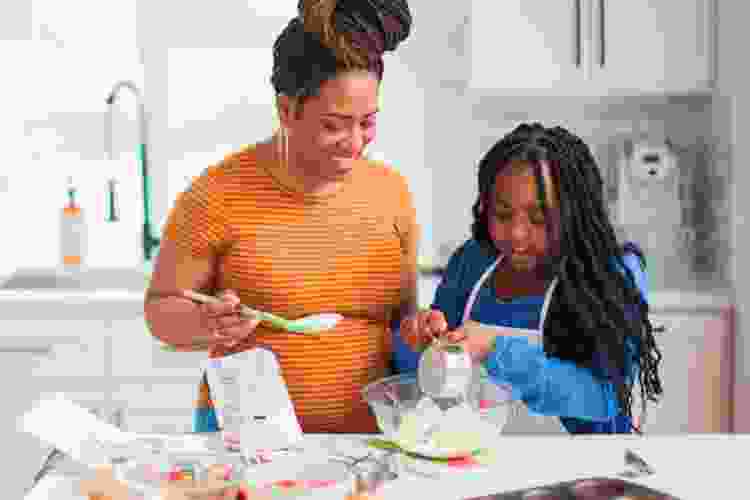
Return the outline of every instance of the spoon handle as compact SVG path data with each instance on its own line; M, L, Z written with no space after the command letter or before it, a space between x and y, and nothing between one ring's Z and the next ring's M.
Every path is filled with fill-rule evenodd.
M216 297L199 293L191 290L184 290L183 295L188 298L199 303L210 304L218 304L223 302ZM261 311L257 311L245 305L241 305L241 314L253 317L257 317L260 319L270 319L268 313L264 313Z
M241 304L240 314L246 317L255 318L269 323L278 329L285 330L291 333L307 334L315 336L318 336L317 332L305 332L290 330L291 321L268 312L257 310ZM183 295L188 298L197 302L213 304L221 303L222 301L216 297L203 294L190 290L184 290Z
M271 323L275 327L285 330L289 330L289 322L285 319L270 313L254 309L242 304L240 305L240 314L246 317L254 318ZM200 303L217 304L223 302L216 297L199 293L191 290L183 290L183 296Z

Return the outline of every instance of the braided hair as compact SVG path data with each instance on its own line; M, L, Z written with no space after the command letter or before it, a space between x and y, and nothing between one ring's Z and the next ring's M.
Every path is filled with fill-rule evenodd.
M299 15L291 20L273 44L273 66L271 82L277 95L283 95L302 100L317 94L322 84L343 72L358 70L372 71L381 81L384 69L382 56L387 51L392 51L409 36L412 19L406 0L298 0Z
M547 257L545 264L558 276L558 285L555 290L544 326L544 350L547 355L574 362L580 366L590 368L598 379L614 383L621 411L627 416L631 416L633 382L628 367L640 366L639 372L643 411L647 399L655 402L663 390L657 367L662 357L654 339L653 328L648 317L649 308L638 291L633 273L624 263L623 256L627 253L635 253L644 269L646 264L641 250L632 242L619 246L603 202L603 181L598 167L587 145L579 138L562 127L546 128L538 123L520 125L494 145L479 163L479 196L472 209L474 220L471 229L474 238L495 257L499 252L493 243L489 233L487 206L494 197L496 174L514 162L529 162L533 168L540 203L549 223L546 227L558 250ZM559 218L550 217L540 163L547 163L559 200ZM630 353L625 342L629 339L637 341L638 352ZM624 271L624 275L612 264L613 258Z

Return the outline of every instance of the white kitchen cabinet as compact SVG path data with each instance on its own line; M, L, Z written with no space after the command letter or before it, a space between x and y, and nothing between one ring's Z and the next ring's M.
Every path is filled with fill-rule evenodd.
M198 375L191 378L167 380L163 378L154 378L149 380L118 382L112 393L112 397L115 406L133 412L148 410L159 412L161 411L176 412L184 411L189 413L197 399L200 379Z
M192 432L192 423L193 415L192 410L167 410L158 408L148 409L126 408L122 414L121 427L124 431L142 433L176 434Z
M711 50L712 2L708 0L630 0L626 2L619 1L595 0L594 5L594 27L594 61L592 79L595 87L614 93L683 93L699 90L710 90L712 85Z
M112 338L112 375L115 380L122 378L134 377L153 380L164 377L168 378L173 377L190 378L199 379L201 372L201 364L207 357L206 352L170 352L162 350L159 341L151 335L145 322L144 317L140 315L129 319L119 319L111 322L110 331Z
M579 0L562 0L551 2L544 0L511 0L500 2L481 0L472 0L470 25L471 75L470 87L477 89L489 89L505 93L585 93L586 76L583 70L584 58L583 37L580 33L582 12Z
M6 498L22 498L24 490L31 485L32 479L51 450L50 446L40 441L36 437L19 431L16 422L38 399L56 392L63 392L70 400L107 418L111 410L108 403L109 395L108 379L106 375L106 355L108 348L102 321L80 320L62 320L51 317L44 318L45 314L40 313L39 317L26 319L0 319L0 377L4 382L4 399L7 403L0 415L0 439L6 450L13 450L0 460L0 466L4 472L3 491Z
M17 431L17 419L30 408L39 395L39 387L32 382L31 369L43 361L46 354L42 351L33 351L25 352L14 350L9 352L0 350L0 376L4 382L3 395L5 403L0 414L0 439L5 450L13 450L2 454L0 462L3 472L3 493L6 498L22 498L27 488L31 486L32 478L43 462L46 455L51 451L51 447L47 446L34 437Z
M9 354L14 353L34 353L24 371L51 391L74 391L80 388L80 379L90 380L94 391L108 391L105 381L107 374L107 358L109 350L106 323L101 320L75 320L54 318L40 319L0 319L0 351Z
M123 428L141 432L163 432L155 429L167 428L167 432L190 431L192 424L192 410L198 395L198 389L202 371L201 365L208 355L204 352L173 352L163 351L158 340L151 336L142 315L129 319L122 319L111 322L110 333L112 337L112 364L111 377L113 406L120 409Z
M26 351L16 347L0 347L0 379L4 380L3 398L6 403L0 413L0 439L6 452L0 460L0 466L3 471L3 493L5 498L21 498L52 448L32 435L20 431L18 425L20 417L30 409L36 401L55 391L62 391L73 402L101 414L107 419L107 395L97 387L102 380L95 381L87 387L83 380L67 377L54 383L52 378L41 378L34 375L50 362L50 352L41 347L31 347Z
M665 326L666 332L656 334L657 342L663 357L660 366L660 372L664 393L661 401L657 404L649 403L645 424L645 433L650 434L664 434L718 432L729 432L731 424L731 386L732 333L729 323L721 313L653 313L651 320L655 326ZM641 412L639 403L634 409L634 414Z
M501 2L473 0L471 4L471 89L511 95L554 95L589 96L656 94L678 94L697 91L709 92L712 85L711 61L713 0L637 0L625 2L602 0L564 0L553 2L542 0L508 0Z

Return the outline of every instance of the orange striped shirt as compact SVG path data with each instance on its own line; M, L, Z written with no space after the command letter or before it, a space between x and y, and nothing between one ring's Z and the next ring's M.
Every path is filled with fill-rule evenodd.
M402 300L401 274L416 266L415 248L418 231L411 195L406 180L396 171L380 163L362 160L334 194L308 195L285 187L274 172L278 164L260 158L253 146L225 158L220 164L207 169L177 201L171 212L164 233L186 255L202 259L212 253L217 256L216 289L235 289L244 304L292 319L322 312L338 312L346 318L335 328L316 338L286 333L261 324L256 331L257 340L273 349L278 358L297 414L304 432L377 432L377 426L359 392L365 384L389 374L392 346L389 322Z

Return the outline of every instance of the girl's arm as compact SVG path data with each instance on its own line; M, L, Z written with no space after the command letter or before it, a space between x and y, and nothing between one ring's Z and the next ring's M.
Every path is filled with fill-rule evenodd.
M514 390L532 411L542 414L555 416L581 418L589 420L608 420L618 414L611 384L599 382L589 369L578 367L574 362L546 357L542 345L530 343L524 338L499 335L495 341L495 346L484 362L490 377L499 382L512 384Z
M620 414L613 383L599 381L590 369L580 367L573 362L547 357L541 344L530 343L526 338L500 335L495 338L495 344L484 362L490 376L497 381L511 384L530 409L541 414L601 421L610 420ZM625 259L625 264L633 272L637 286L645 301L647 277L636 255L628 254ZM629 358L636 360L630 375L637 376L637 362L639 346L637 339L626 340Z

